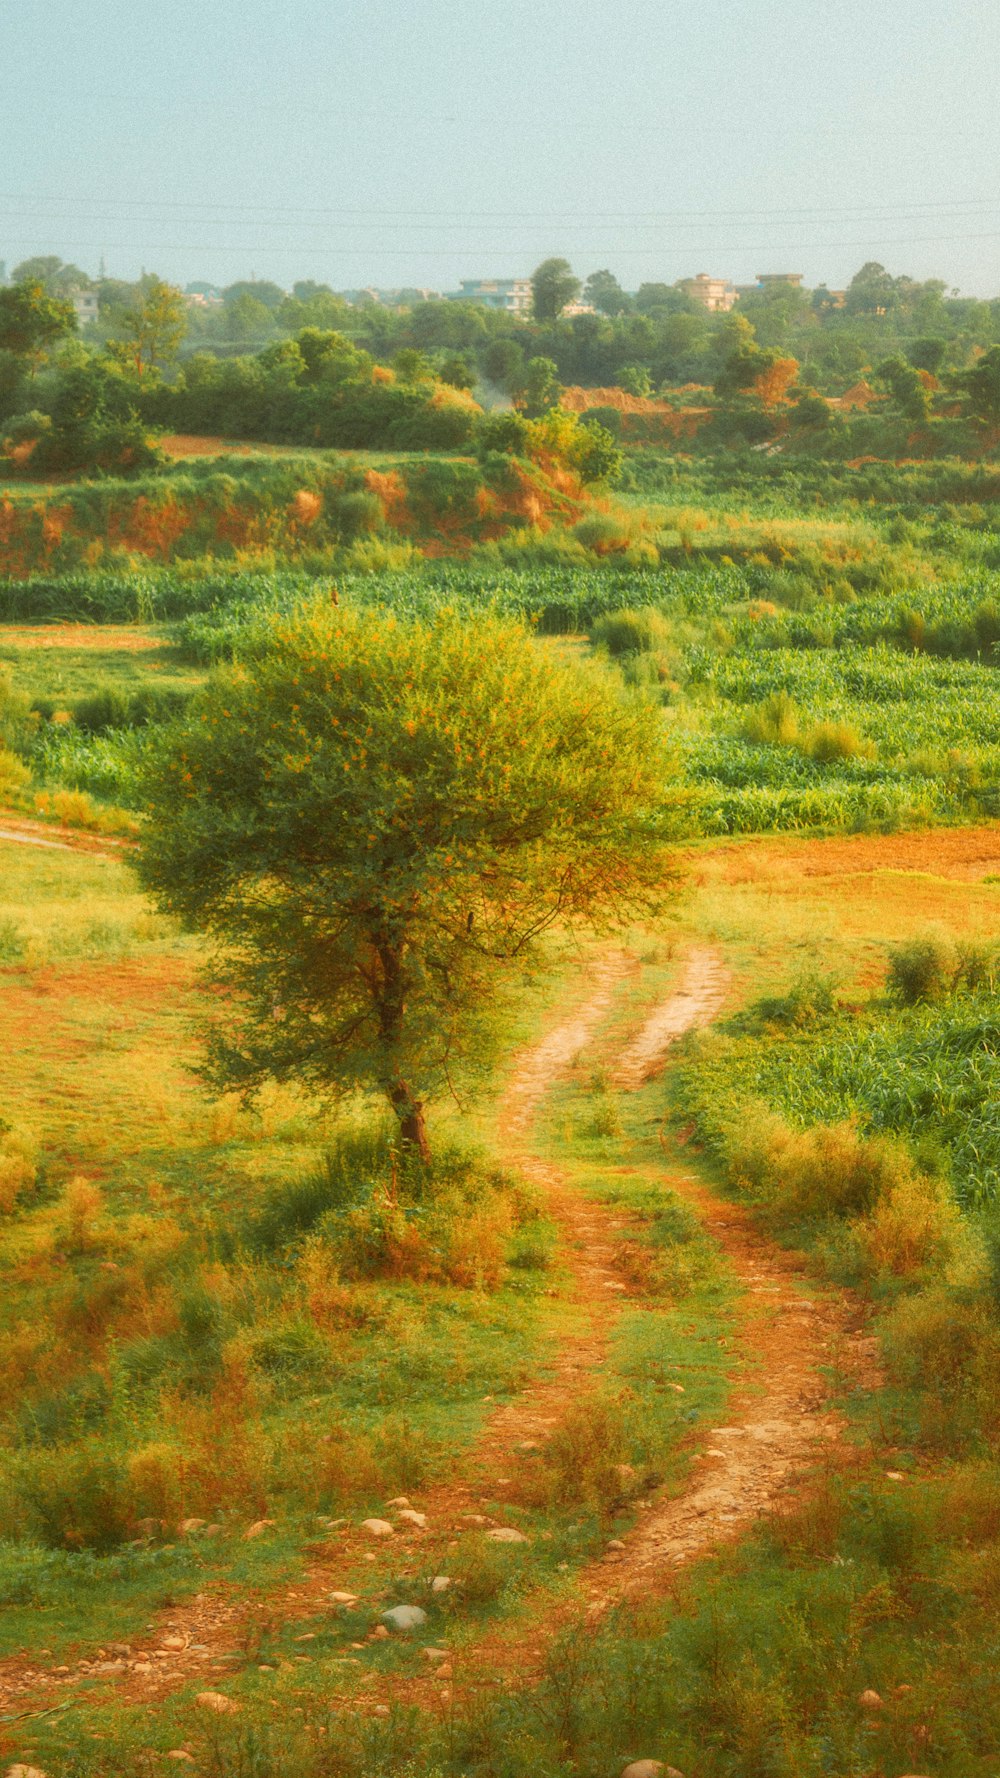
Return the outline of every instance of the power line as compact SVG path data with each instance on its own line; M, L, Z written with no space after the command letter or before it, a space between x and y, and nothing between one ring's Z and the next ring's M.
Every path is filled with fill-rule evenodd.
M290 216L356 217L367 220L400 218L470 223L479 220L509 222L535 221L555 225L583 222L629 221L673 222L686 220L831 217L915 219L943 211L957 214L964 210L997 210L997 196L875 205L764 207L639 211L618 210L534 211L467 209L421 209L411 206L389 209L366 206L298 206L286 204L244 204L213 201L99 197L55 196L21 193L0 193L0 203L22 205L47 204L112 206L131 209L211 212L210 220L216 223L219 213Z
M181 242L111 242L95 237L86 241L61 241L62 250L92 250L97 243L106 252L209 252L254 255L277 254L302 257L327 257L337 252L372 258L388 256L426 259L436 254L483 253L491 249L450 243L428 244L421 248L367 248L363 245L340 248L254 242L185 241ZM720 244L716 242L683 245L684 252L692 257L699 252L722 254L810 253L818 251L863 250L922 245L937 245L1000 239L1000 231L936 236L881 237L864 241L827 241ZM673 243L668 241L639 248L610 248L616 258L648 258L653 252L669 250ZM33 238L6 240L5 248L27 249L39 255L48 243Z
M473 223L435 221L331 220L305 225L301 219L282 218L259 224L269 230L293 230L308 226L329 232L362 231L368 234L434 232L442 229L459 230L466 236L484 225ZM669 227L672 235L703 229L703 223L693 220L668 223L636 222L622 216L602 222L595 220L564 225L566 231L577 237L582 231L607 233L609 228L628 229L632 236L650 229L662 230ZM157 219L148 217L78 216L0 210L0 222L20 222L46 224L81 223L117 226L132 223L142 226ZM498 238L502 235L524 235L524 224L508 223L488 226L489 238ZM190 218L185 220L195 227L214 228L225 225L225 219ZM919 223L933 218L894 216L891 221ZM870 217L856 217L859 224L873 226L878 219ZM959 222L971 219L958 214L941 220ZM993 204L991 214L1000 213L1000 204ZM789 221L788 227L798 227L801 223ZM746 227L756 226L748 221Z

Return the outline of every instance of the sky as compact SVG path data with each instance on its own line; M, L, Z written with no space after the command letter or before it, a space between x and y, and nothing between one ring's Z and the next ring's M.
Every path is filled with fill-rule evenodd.
M749 284L762 272L802 271L807 283L842 287L865 260L980 297L1000 294L1000 9L994 0L277 0L0 0L0 256L9 270L31 253L56 253L96 276L102 259L110 276L153 271L174 282L312 278L337 288L423 286L449 291L463 278L525 276L548 254L566 256L580 276L607 266L627 289L704 272Z

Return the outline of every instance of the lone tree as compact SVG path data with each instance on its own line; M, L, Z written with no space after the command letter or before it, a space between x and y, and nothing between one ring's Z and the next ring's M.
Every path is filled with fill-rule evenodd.
M219 674L192 707L148 775L150 820L139 854L139 875L161 906L212 937L214 978L230 993L210 1032L205 1072L213 1084L251 1096L268 1079L292 1080L333 1095L362 1087L383 1091L399 1121L401 1139L428 1157L424 1102L473 1070L486 1051L497 991L554 924L611 924L655 906L661 898L670 803L662 720L649 702L626 702L607 671L582 669L539 647L524 626L491 615L474 623L447 611L425 623L322 605L261 625L242 663Z
M541 321L551 321L557 319L565 307L579 296L582 283L573 273L569 262L562 258L553 257L545 260L537 268L532 276L533 312L535 319Z

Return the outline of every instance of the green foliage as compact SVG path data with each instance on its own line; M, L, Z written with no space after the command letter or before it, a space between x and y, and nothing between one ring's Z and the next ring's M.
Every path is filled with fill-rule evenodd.
M472 631L460 615L442 612L434 623L406 623L319 604L287 620L263 621L246 646L254 665L219 676L149 775L150 824L141 849L141 876L161 904L226 946L225 978L238 995L226 1030L215 1031L212 1050L215 1077L250 1092L272 1075L341 1091L361 1082L386 1092L407 1139L423 1144L421 1102L455 1075L484 1039L500 970L526 957L551 923L606 917L644 904L658 876L666 821L663 744L651 713L620 703L611 681L541 654L521 627L486 615Z
M590 641L603 649L614 658L640 653L650 653L663 646L670 636L669 627L662 615L654 606L634 610L611 611L597 619L590 631Z
M545 260L538 266L532 276L533 306L535 319L539 321L555 321L564 308L578 297L581 287L581 281L575 277L569 264L565 259L554 257Z
M26 278L0 290L0 349L37 365L59 339L75 331L76 321L71 303L47 293L43 284L36 279Z
M904 1006L940 1001L955 990L961 975L960 957L953 940L943 931L911 939L895 947L890 956L888 983L891 993Z

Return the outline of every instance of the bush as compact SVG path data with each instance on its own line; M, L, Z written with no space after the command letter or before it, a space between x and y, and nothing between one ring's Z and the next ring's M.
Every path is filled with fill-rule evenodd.
M891 952L887 984L892 997L906 1007L926 1002L939 1002L953 992L961 976L961 959L953 940L945 933L931 932L902 943Z
M799 739L800 715L797 704L786 691L778 691L771 694L749 714L744 723L744 733L748 739L759 744L792 745Z
M24 788L31 778L31 774L28 768L15 754L0 746L0 797L9 798Z
M862 1136L852 1121L817 1125L799 1132L764 1107L745 1106L728 1132L726 1143L727 1164L735 1181L768 1207L780 1222L865 1214L896 1188L912 1179L913 1165L904 1149L884 1138Z
M37 1538L48 1548L107 1552L121 1545L130 1535L131 1513L127 1478L115 1457L101 1446L89 1445L34 1452L25 1461L20 1488Z
M610 656L618 658L638 653L649 653L664 645L670 637L670 628L665 618L652 606L637 610L619 610L600 616L590 629L590 640L593 645L603 647Z
M518 456L526 456L530 431L529 422L515 410L487 412L476 422L473 436L477 454L481 459L493 453Z
M830 764L843 759L854 758L871 751L856 729L847 722L828 721L816 724L808 732L802 741L802 749L806 756L821 764Z
M832 1015L836 1007L834 986L830 981L813 974L807 974L794 982L785 995L760 999L751 1009L752 1013L765 1022L800 1029L806 1027Z

